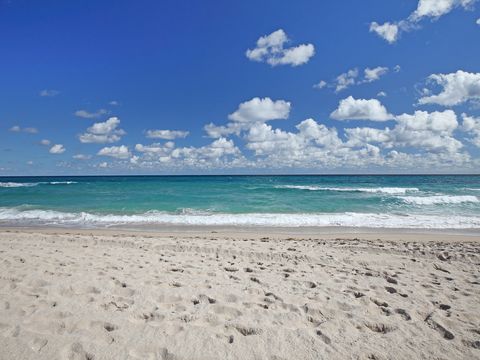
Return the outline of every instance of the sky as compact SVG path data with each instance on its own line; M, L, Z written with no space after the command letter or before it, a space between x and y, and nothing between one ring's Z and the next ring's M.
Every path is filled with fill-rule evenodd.
M204 0L126 1L0 0L0 175L178 174L365 173L480 173L480 0L330 0L222 1Z

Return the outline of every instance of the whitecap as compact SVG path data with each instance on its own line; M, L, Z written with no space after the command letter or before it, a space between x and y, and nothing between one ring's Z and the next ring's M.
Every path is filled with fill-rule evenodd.
M413 187L404 188L400 187L379 187L375 188L357 187L325 187L310 185L279 185L274 188L287 189L293 189L315 191L323 191L346 192L360 192L373 193L396 194L404 194L408 192L418 192L420 189Z
M0 182L0 187L6 188L10 188L27 187L31 187L39 185L39 183L26 183L8 182Z
M421 205L426 205L449 204L474 203L479 203L480 201L477 196L469 195L436 195L432 196L410 196L398 197L405 202L410 204Z

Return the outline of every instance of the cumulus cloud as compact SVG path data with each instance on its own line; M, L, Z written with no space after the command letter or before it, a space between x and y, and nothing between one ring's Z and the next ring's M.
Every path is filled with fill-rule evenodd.
M476 24L479 25L480 25L480 18L476 20Z
M477 0L419 0L419 2L416 10L411 14L410 19L413 21L418 21L425 17L438 18L450 12L457 7L462 7L465 9L467 9L473 5Z
M87 128L87 131L83 134L79 135L80 142L85 143L111 143L116 142L120 140L122 136L126 134L124 130L118 128L120 121L117 117L112 117L104 122L94 123L91 127Z
M92 158L92 156L91 155L79 154L75 154L74 156L73 154L73 159L78 160L88 160Z
M357 78L359 74L358 69L354 68L356 69L349 70L348 72L341 74L336 78L335 83L335 92L339 92L348 88L356 83L356 78Z
M188 136L189 135L189 131L169 130L147 130L146 135L147 138L159 139L172 140L178 138L184 138Z
M388 73L389 69L388 67L377 66L379 67L370 68L368 67L363 70L363 76L360 76L360 72L358 68L351 69L346 72L339 75L329 84L327 82L323 81L313 86L315 88L321 89L328 86L334 88L336 93L338 93L352 86L357 85L374 82L379 80L382 77Z
M338 107L330 116L336 120L362 120L381 121L385 121L393 119L393 115L389 114L386 109L378 99L356 99L350 96L348 98L341 100Z
M92 119L101 117L103 115L108 114L108 111L104 109L100 109L94 112L89 112L86 110L77 110L74 114L76 115L75 116L88 119Z
M436 104L444 106L449 106L458 105L470 101L480 101L480 73L471 73L459 70L455 73L445 74L434 74L429 76L429 82L438 85L442 87L442 91L435 95L425 96L419 99L419 104ZM427 89L427 93L428 95L431 91Z
M256 47L253 49L249 49L246 51L246 55L250 60L260 62L266 62L272 66L281 65L285 65L298 66L307 63L315 53L314 45L310 44L303 44L288 48L283 47L289 42L289 40L285 32L281 29L280 29L270 34L260 37L257 41Z
M378 66L380 67L372 68L374 69L366 68L364 71L364 82L368 83L373 82L378 80L388 72L388 67L384 67Z
M435 20L459 7L466 9L470 9L477 0L419 0L415 11L406 19L395 22L385 22L382 26L376 22L372 22L370 25L370 32L374 32L385 40L391 44L396 42L402 32L416 30L419 26L419 22L426 18L430 18Z
M325 87L329 84L326 81L322 80L316 84L313 85L313 88L320 89L326 88Z
M103 165L109 168L128 169L168 170L201 169L283 169L288 168L301 169L382 169L389 168L421 171L435 169L473 168L480 163L472 158L460 140L454 137L456 132L464 131L472 145L480 145L480 119L463 115L463 122L460 128L455 111L449 110L432 112L422 111L394 116L376 99L356 99L350 96L340 102L332 117L341 120L355 119L379 121L391 120L387 126L358 127L340 129L327 126L311 118L301 121L290 131L275 127L268 121L289 118L291 105L288 101L256 98L243 102L228 117L229 122L222 126L208 125L204 128L215 140L203 146L178 146L170 140L148 144L137 143L132 149L125 145L104 147L97 154L115 159ZM118 130L119 122L96 123L86 131L90 134L109 134ZM243 141L246 157L232 139L226 137L233 134ZM89 155L76 154L74 160L89 160Z
M150 154L160 155L164 155L167 156L172 150L175 146L174 142L169 141L162 145L162 144L158 143L154 143L150 145L136 144L135 149L138 152Z
M52 146L49 151L52 154L61 154L65 152L66 150L62 144L56 144Z
M44 97L54 97L61 93L57 90L45 89L39 92L39 96Z
M399 27L398 25L393 23L387 22L381 25L376 22L372 22L370 25L370 32L374 32L379 36L381 37L389 43L391 44L397 41L397 40L399 36Z
M328 129L324 124L319 124L312 119L306 119L296 126L298 133L287 132L280 129L273 129L270 125L264 124L256 124L251 127L246 137L247 143L247 148L254 151L256 155L267 155L276 152L286 152L291 153L287 156L291 158L293 153L301 154L305 157L304 151L311 146L324 147L331 149L341 146L342 142L339 138L336 129Z
M35 134L38 133L38 129L36 128L31 127L27 127L23 128L17 125L10 127L9 131L14 132L22 132L31 134Z
M284 119L288 118L291 106L291 103L283 100L278 100L274 101L268 97L262 98L256 97L248 101L241 103L236 111L228 116L230 120L242 123L246 123L263 122L278 119Z
M475 146L480 147L480 117L476 118L475 117L467 116L464 112L462 115L463 124L462 122L462 130L470 134L471 135L470 142L474 144Z
M378 144L385 148L418 148L433 152L456 153L463 147L462 143L453 137L453 131L458 128L458 123L456 115L452 110L447 110L443 112L435 112L417 111L413 114L403 114L395 117L396 123L394 128L377 129L373 128L357 128L345 129L349 144L353 146L358 145L365 145L365 143Z
M170 141L164 144L156 143L148 145L136 144L135 149L140 155L136 156L132 164L136 166L147 167L146 168L159 166L173 168L201 168L205 169L210 168L222 168L240 164L240 162L244 162L244 158L239 149L235 145L233 140L222 137L207 145L199 147L175 147L174 143Z
M231 121L225 126L217 126L212 123L206 125L204 129L209 137L215 138L222 137L232 134L239 134L240 132L249 128L251 124L258 123L262 123L273 120L282 119L287 119L289 115L291 107L291 103L284 100L273 100L270 98L260 98L256 97L248 101L241 103L236 111L230 114L227 118Z
M41 145L48 146L51 144L51 141L47 139L42 139L40 142Z
M127 146L123 145L119 146L104 147L97 153L97 155L102 156L106 156L115 158L120 159L127 159L131 157L131 153Z

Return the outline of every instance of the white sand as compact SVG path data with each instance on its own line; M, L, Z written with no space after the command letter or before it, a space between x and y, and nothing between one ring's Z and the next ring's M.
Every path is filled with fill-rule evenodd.
M455 359L480 359L480 237L402 234L370 234L357 236L369 240L333 239L325 235L240 233L225 232L137 234L67 230L4 230L0 231L0 359L185 359Z

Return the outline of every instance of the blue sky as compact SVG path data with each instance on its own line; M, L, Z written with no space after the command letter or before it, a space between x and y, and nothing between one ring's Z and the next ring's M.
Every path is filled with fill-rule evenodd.
M480 155L480 4L473 0L448 0L441 2L429 0L246 1L52 1L0 0L0 48L2 72L0 84L0 175L97 174L258 173L329 173L480 172Z

